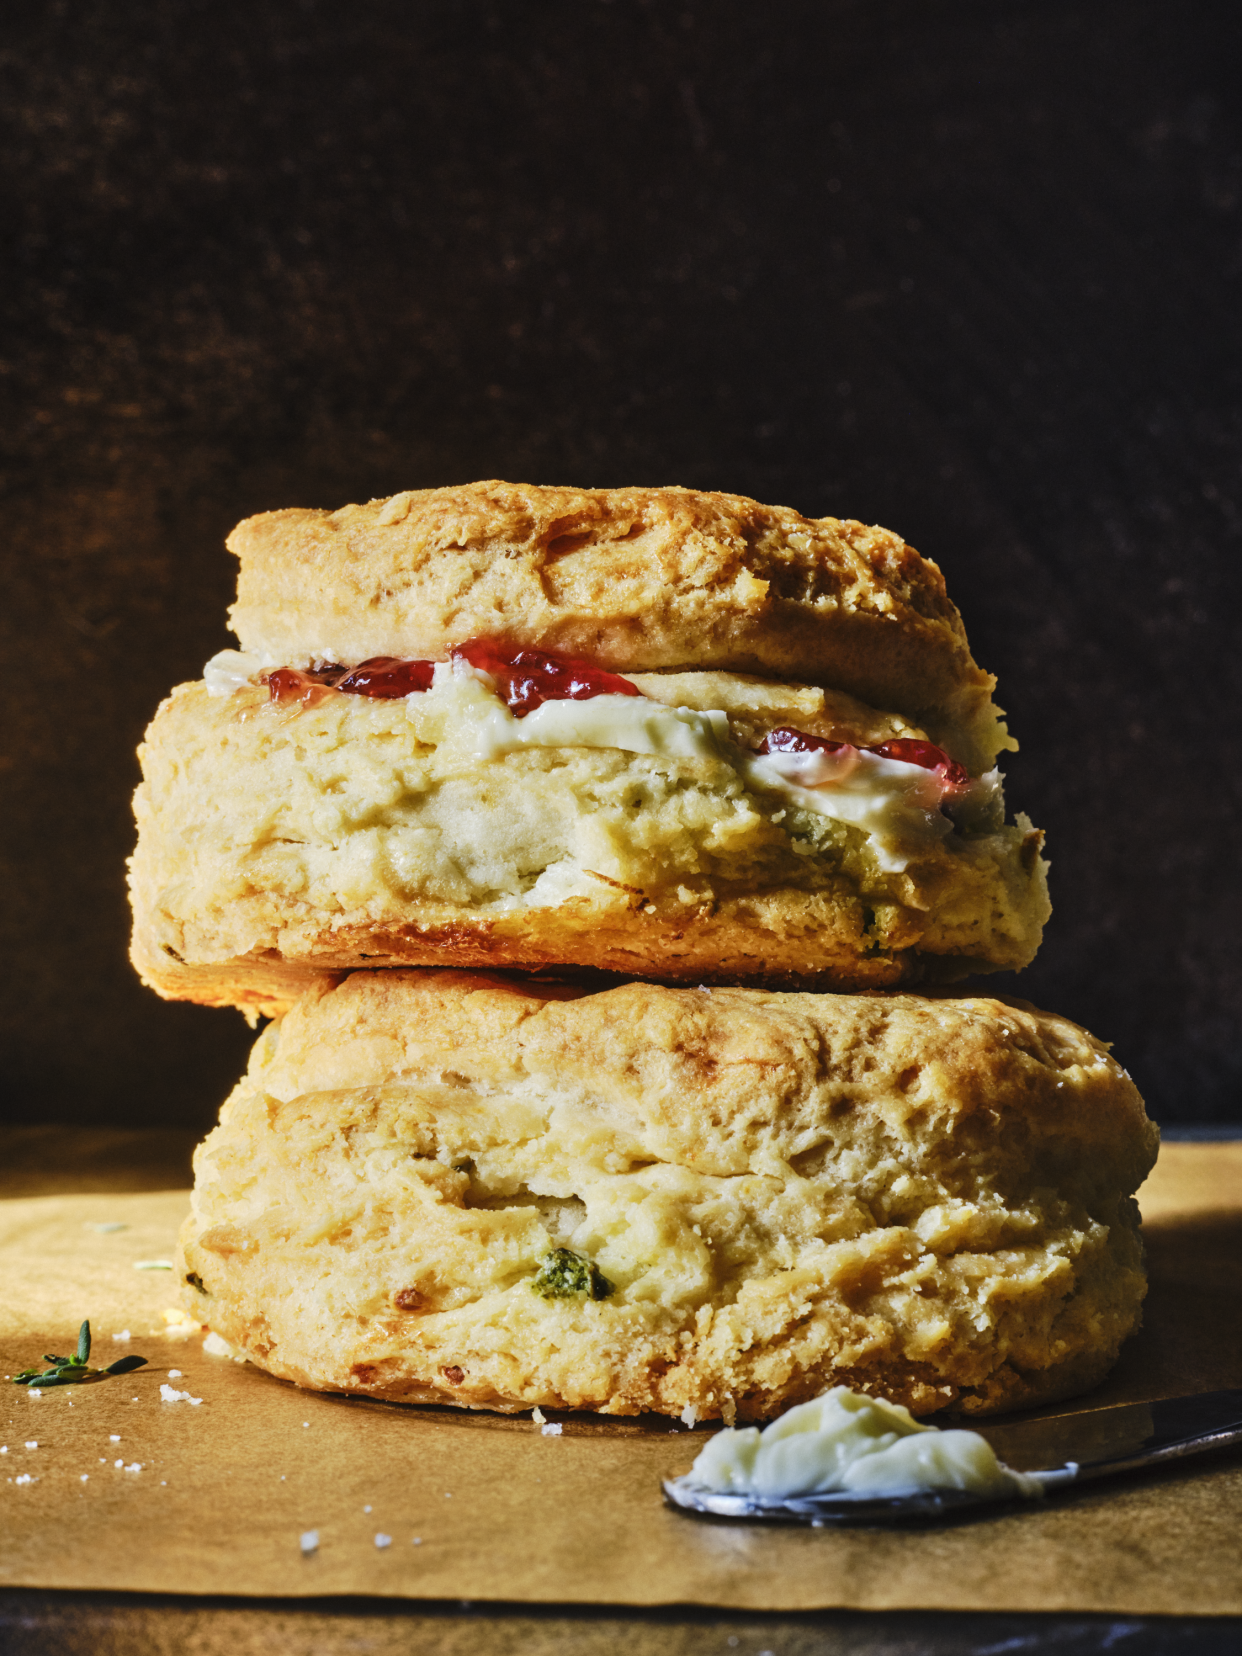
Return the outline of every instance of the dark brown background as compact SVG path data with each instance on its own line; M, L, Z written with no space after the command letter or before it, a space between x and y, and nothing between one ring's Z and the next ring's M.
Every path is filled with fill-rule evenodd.
M1041 958L1015 987L1110 1037L1166 1122L1242 1118L1239 665L1239 342L1242 287L1242 14L1232 0L770 0L542 0L539 5L295 0L64 0L8 11L0 58L4 136L0 501L4 544L6 1107L9 1121L203 1126L243 1063L248 1034L238 1015L159 1003L128 971L123 881L136 741L161 694L222 645L233 571L222 537L241 515L285 504L324 505L483 475L593 485L677 481L890 524L940 562L1024 747L1008 765L1011 801L1049 829L1056 911Z

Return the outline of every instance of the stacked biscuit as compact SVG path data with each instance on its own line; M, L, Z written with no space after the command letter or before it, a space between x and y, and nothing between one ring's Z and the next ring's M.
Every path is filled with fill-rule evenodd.
M229 540L242 565L232 623L241 643L163 703L147 736L132 876L135 964L159 994L270 1015L244 1077L199 1153L181 1266L189 1308L263 1367L307 1386L511 1411L537 1406L757 1420L841 1382L929 1412L949 1404L977 1414L1060 1397L1095 1383L1137 1323L1145 1286L1134 1192L1155 1158L1156 1136L1133 1085L1101 1044L1069 1022L1014 1001L952 995L937 984L1031 961L1049 910L1040 835L1023 816L1007 824L996 758L1011 742L937 568L887 531L683 489L573 490L488 484L410 493L337 512L283 511L248 520Z

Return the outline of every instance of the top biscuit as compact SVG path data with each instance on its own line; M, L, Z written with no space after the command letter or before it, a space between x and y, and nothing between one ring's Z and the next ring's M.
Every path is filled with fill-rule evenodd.
M229 615L243 648L270 663L302 665L313 659L353 664L380 655L444 660L453 645L481 635L576 654L617 672L714 668L821 685L904 715L976 772L1011 744L990 697L996 680L976 665L939 568L890 531L836 518L811 519L739 496L674 487L587 490L490 482L404 493L335 511L290 509L253 516L236 527L227 543L240 560L238 598Z

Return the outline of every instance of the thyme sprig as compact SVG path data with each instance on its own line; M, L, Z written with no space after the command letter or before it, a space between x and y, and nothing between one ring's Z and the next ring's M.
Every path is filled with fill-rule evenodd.
M104 1368L90 1367L88 1362L92 1341L89 1321L84 1319L80 1328L76 1352L71 1358L44 1353L44 1361L54 1366L46 1371L27 1370L13 1377L13 1384L42 1388L91 1382L130 1372L147 1364L147 1358L136 1355L126 1355Z

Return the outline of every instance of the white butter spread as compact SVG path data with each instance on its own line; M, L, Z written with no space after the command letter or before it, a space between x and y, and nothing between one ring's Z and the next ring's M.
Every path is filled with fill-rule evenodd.
M729 740L728 716L721 711L702 712L666 706L645 698L606 693L583 701L549 700L519 720L502 703L490 712L474 735L479 757L490 758L528 746L610 748L667 758L698 760L717 760L725 756L721 745Z
M954 825L938 810L943 791L938 776L930 769L854 749L855 761L842 767L837 776L818 779L824 759L831 765L835 755L778 753L744 756L741 769L750 786L779 791L798 806L863 828L871 837L877 862L884 871L899 872L905 868L919 842L947 836Z
M713 1492L748 1495L768 1500L832 1494L885 1497L944 1490L965 1490L989 1496L1034 1496L1043 1493L1040 1481L1005 1467L979 1433L960 1429L943 1430L917 1422L905 1407L838 1387L807 1403L796 1406L764 1428L727 1428L713 1437L696 1459L689 1480Z
M204 666L203 677L208 693L214 697L226 696L251 685L259 673L278 664L256 655L226 648L213 656Z
M943 787L934 770L849 747L834 755L826 752L751 754L730 741L728 715L723 711L671 707L646 697L606 694L583 700L549 700L519 719L506 706L487 673L455 660L436 664L432 689L406 697L412 711L432 700L444 704L453 738L482 760L496 759L525 748L583 747L621 750L665 759L727 762L751 790L777 795L789 805L856 826L868 835L879 867L887 872L903 871L922 846L951 834L954 825L940 809ZM259 673L277 664L239 651L224 650L207 662L203 675L209 694L222 697L256 681ZM972 786L979 803L994 796L1000 785L999 772L993 771ZM583 895L581 875L576 875L572 894Z

